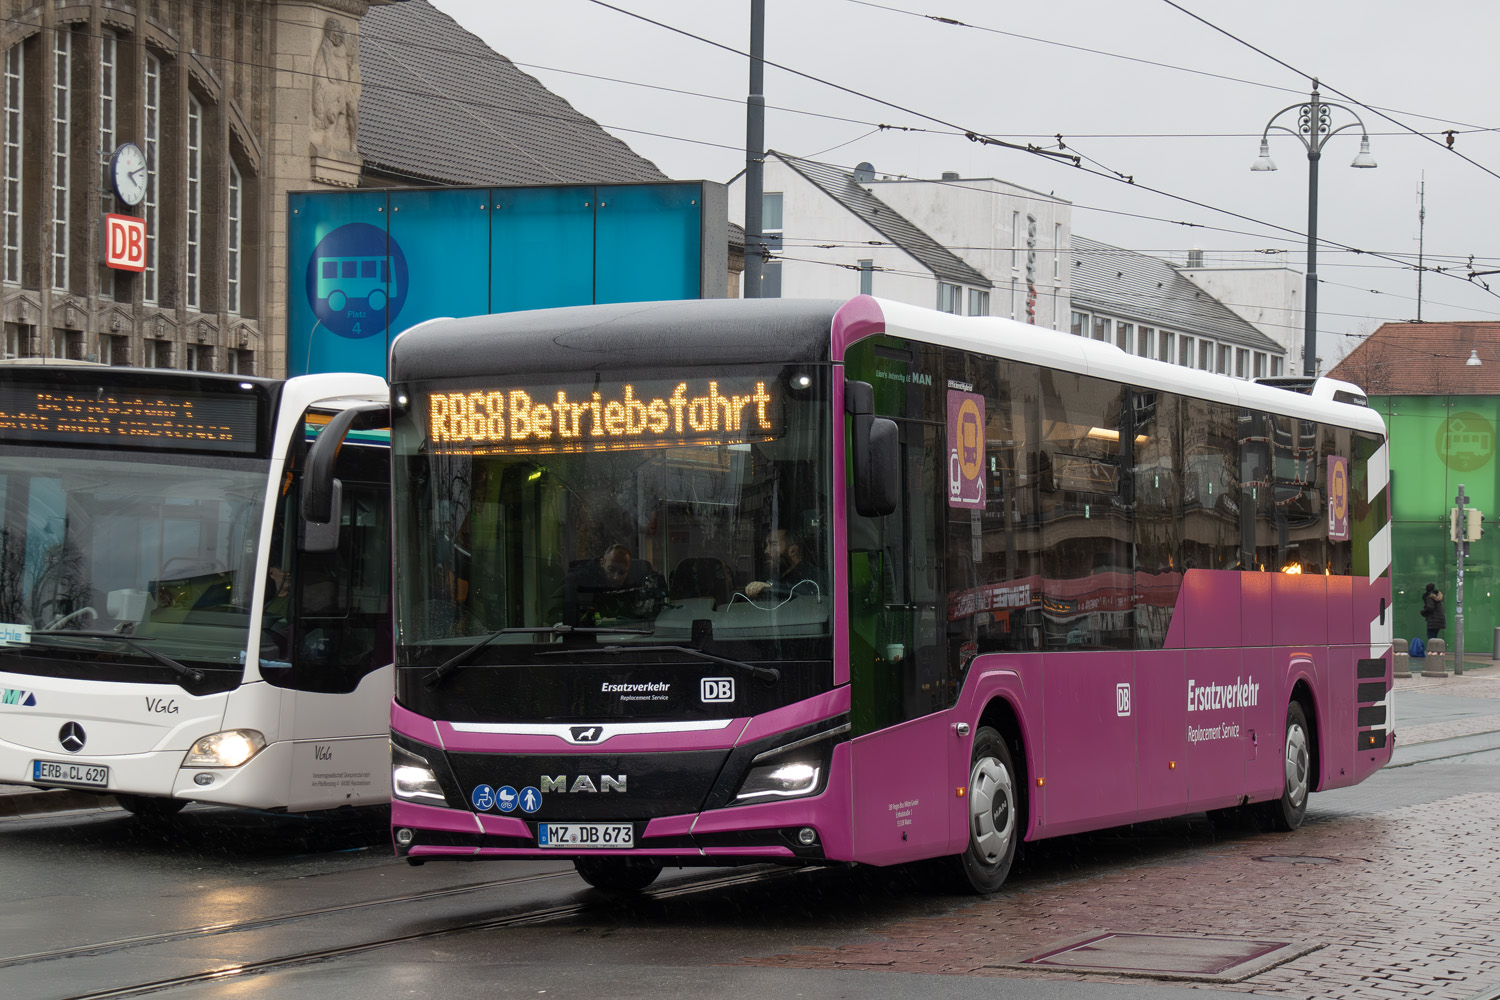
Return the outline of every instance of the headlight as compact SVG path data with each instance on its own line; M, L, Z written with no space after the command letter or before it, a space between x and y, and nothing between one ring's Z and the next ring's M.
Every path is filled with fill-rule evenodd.
M260 732L246 729L219 732L199 739L189 750L183 764L184 767L211 767L234 768L242 765L251 759L266 746L265 738Z
M410 801L427 802L446 807L447 802L435 774L425 759L392 744L392 791L395 796Z
M818 789L821 768L817 763L792 760L753 768L747 775L736 798L739 801L776 797L794 797L808 794Z

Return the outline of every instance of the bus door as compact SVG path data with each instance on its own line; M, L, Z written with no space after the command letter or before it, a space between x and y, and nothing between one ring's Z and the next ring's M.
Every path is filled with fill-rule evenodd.
M937 361L893 347L862 347L850 377L869 382L874 388L875 414L895 419L900 430L901 489L897 510L885 517L863 517L849 504L850 674L852 688L854 845L859 860L883 864L947 852L951 837L950 818L953 795L948 755L957 745L946 710L953 705L957 691L949 676L946 652L946 599L942 579L942 551L946 497L943 492L945 443L941 370Z
M286 688L291 699L292 783L288 805L292 810L378 803L389 797L384 775L392 663L389 450L385 445L347 442L339 449L333 473L341 486L337 493L338 546L328 551L311 550L297 543L272 545L273 579L283 578L277 594L268 594L263 645L281 652L280 668L261 669L269 683ZM307 486L304 468L284 497L280 521L284 532L297 532L301 509L300 495ZM275 568L277 554L289 561Z

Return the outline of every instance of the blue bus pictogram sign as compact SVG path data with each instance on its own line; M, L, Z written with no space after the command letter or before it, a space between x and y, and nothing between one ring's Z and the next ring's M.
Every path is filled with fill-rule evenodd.
M405 256L398 243L381 228L365 223L351 223L339 227L322 238L309 258L306 271L306 292L310 306L323 327L336 335L351 339L361 339L383 333L395 320L406 300L408 288L408 270Z

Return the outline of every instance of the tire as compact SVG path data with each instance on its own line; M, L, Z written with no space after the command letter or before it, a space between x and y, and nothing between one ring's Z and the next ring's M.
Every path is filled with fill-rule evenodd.
M648 859L612 858L591 858L575 858L574 863L578 875L591 886L604 890L630 892L642 890L654 882L662 870L661 863Z
M188 804L187 800L125 794L116 794L115 799L121 807L143 821L158 821L165 820L177 814Z
M1305 819L1312 778L1311 771L1312 749L1310 732L1304 710L1299 702L1293 701L1288 706L1283 751L1284 773L1284 788L1278 799L1262 803L1260 807L1260 818L1274 831L1288 832L1298 829Z
M1020 811L1015 767L1008 747L997 730L986 726L978 729L974 739L968 797L969 842L965 852L952 858L960 889L979 894L990 894L998 891L1004 883L1014 860L1020 835Z

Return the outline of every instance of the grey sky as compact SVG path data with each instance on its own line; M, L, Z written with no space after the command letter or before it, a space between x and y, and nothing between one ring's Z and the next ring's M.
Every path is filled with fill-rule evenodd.
M1271 133L1276 173L1251 173L1261 133L1277 110L1305 101L1311 84L1292 69L1321 77L1323 98L1353 106L1370 132L1376 170L1348 168L1360 146L1357 126L1329 139L1320 168L1320 354L1332 360L1382 322L1417 316L1417 273L1388 260L1340 251L1326 241L1415 261L1418 231L1417 189L1426 173L1426 262L1461 274L1500 267L1500 119L1494 39L1500 36L1500 6L1446 0L1422 6L1407 0L1262 0L1254 5L1177 0L1183 7L1268 53L1258 54L1160 0L1049 0L1015 5L966 0L767 0L766 58L888 103L878 103L767 67L768 147L848 165L868 160L882 173L935 177L943 171L998 177L1072 201L1077 233L1147 253L1201 248L1251 262L1273 260L1304 268L1309 165L1301 142L1286 133ZM727 180L744 166L746 59L586 0L519 3L512 0L433 0L435 5L677 178ZM617 6L741 50L748 48L749 1L610 0ZM1423 320L1500 320L1500 273L1486 278L1496 295L1456 277L1428 274L1423 281ZM1250 221L1158 195L1023 152L980 146L933 119L1007 140L1055 145L1058 132L1089 168L1248 217ZM1433 134L1456 129L1454 151L1408 130ZM631 82L725 98L721 100L638 87ZM954 18L976 27L946 25L912 13ZM932 131L874 131L880 123ZM1296 127L1295 110L1277 122ZM1353 119L1335 110L1334 127Z

